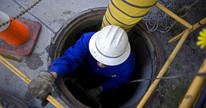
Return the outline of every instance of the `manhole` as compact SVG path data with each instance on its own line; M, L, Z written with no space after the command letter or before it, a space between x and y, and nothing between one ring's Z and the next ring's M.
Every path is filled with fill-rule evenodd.
M128 34L131 47L133 54L134 52L136 65L131 80L139 79L144 78L151 78L155 73L159 71L164 61L164 56L163 51L155 34L148 33L147 29L142 22L139 22ZM107 8L96 8L94 9L86 10L78 15L61 29L54 40L50 48L50 57L54 60L60 57L64 54L65 50L67 49L77 41L83 33L92 32L99 30L102 22L102 18ZM146 91L151 81L143 81L145 82L136 83L124 84L117 90L117 94L114 100L107 102L107 100L101 103L103 108L113 107L111 108L120 107L132 107L136 106L138 102L139 102ZM92 103L85 101L81 87L78 87L78 85L72 84L68 76L59 79L58 83L57 83L55 88L57 92L65 103L66 103L71 107L94 107Z

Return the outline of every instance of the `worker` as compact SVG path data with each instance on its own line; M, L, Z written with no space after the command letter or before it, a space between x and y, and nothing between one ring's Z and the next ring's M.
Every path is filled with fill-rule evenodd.
M83 73L90 72L98 78L96 79L106 78L107 80L101 84L96 87L90 89L86 91L86 96L88 96L90 100L96 101L102 92L111 90L116 89L122 84L128 81L135 67L135 61L133 53L132 54L127 34L120 26L110 25L105 27L101 30L97 32L84 33L76 43L76 44L72 46L66 50L64 55L58 59L53 62L49 71L50 72L40 72L37 78L31 81L28 87L30 94L42 101L46 99L47 95L51 93L52 89L52 85L61 77L72 73L75 69L81 65L85 65L89 71L86 71Z

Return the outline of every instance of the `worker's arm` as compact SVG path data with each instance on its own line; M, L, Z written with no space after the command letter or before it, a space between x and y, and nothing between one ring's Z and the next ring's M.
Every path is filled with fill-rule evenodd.
M49 72L52 74L52 77L53 75L56 80L58 76L57 73L52 71L53 72Z
M55 81L59 77L63 76L73 71L78 66L83 63L83 61L89 53L88 43L90 38L94 33L86 33L88 34L83 34L81 38L77 41L75 45L71 47L66 51L64 56L54 61L51 67L50 72L40 72L37 78L32 80L28 86L29 92L31 95L43 101L44 101L49 94L51 94L52 90L52 86Z
M86 33L82 35L80 39L78 40L74 46L72 46L68 49L66 51L64 55L64 56L61 57L53 62L52 64L49 72L56 72L57 74L57 78L64 76L67 74L71 73L72 72L86 60L89 53L89 41L91 37L94 33L95 32L89 32L91 33Z
M99 86L98 89L100 92L100 93L103 92L103 87L101 86Z

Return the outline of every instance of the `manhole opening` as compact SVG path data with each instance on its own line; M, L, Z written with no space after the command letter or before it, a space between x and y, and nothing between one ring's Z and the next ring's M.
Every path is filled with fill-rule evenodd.
M135 69L130 80L145 78L150 78L158 70L159 70L162 64L164 56L162 52L161 47L158 43L156 37L148 33L146 28L144 27L143 23L139 22L128 34L131 47L132 51L135 57ZM83 33L94 32L98 31L100 27L102 22L102 18L105 12L105 8L98 8L83 12L74 19L66 26L63 29L58 35L58 39L57 39L53 49L54 50L52 54L54 60L62 56L66 50L78 40ZM85 79L78 75L81 74L74 74L82 71L86 72L86 70L81 70L81 67L77 69L73 73L60 79L58 82L56 90L62 96L64 101L71 106L78 107L97 107L98 105L86 100L84 94L84 90L95 86L95 82L92 78L88 80L88 78ZM121 85L120 88L114 91L106 93L103 93L101 97L100 102L103 108L113 107L111 108L120 107L129 107L137 104L140 100L146 91L150 83L149 81L145 81L145 82L125 84ZM108 95L113 94L112 98Z

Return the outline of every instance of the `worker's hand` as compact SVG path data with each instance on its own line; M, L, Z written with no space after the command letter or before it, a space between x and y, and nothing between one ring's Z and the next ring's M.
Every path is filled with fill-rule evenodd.
M52 85L55 81L55 78L51 73L47 72L40 72L40 73L37 78L31 81L28 87L29 93L36 98L41 99L39 100L44 101L49 94L51 94L52 90Z
M85 94L87 98L94 102L98 102L99 97L101 93L99 89L98 88L95 88L91 89L85 92L87 93Z

